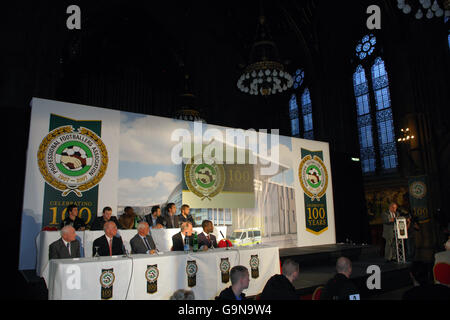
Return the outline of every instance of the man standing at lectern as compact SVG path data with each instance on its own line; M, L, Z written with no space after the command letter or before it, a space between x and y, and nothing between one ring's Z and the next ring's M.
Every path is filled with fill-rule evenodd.
M386 241L385 250L385 259L388 261L394 260L396 256L395 249L395 241L394 228L395 220L397 216L397 211L396 213L398 207L396 203L390 203L388 211L382 213L383 227L383 237Z

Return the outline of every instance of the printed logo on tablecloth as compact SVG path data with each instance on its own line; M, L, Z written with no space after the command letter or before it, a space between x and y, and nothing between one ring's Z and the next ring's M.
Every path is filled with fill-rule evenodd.
M210 199L221 192L225 183L225 173L223 165L216 163L212 158L209 164L207 163L195 163L196 157L191 158L191 164L187 164L185 167L184 174L187 188L202 200L207 199L212 200Z
M157 280L159 276L159 271L157 267L157 264L153 265L147 265L147 269L145 273L145 277L147 281L147 293L152 294L156 292L157 292Z
M188 279L188 286L190 287L194 287L196 284L196 275L198 271L198 267L195 260L191 260L193 261L187 261L186 270L187 275Z
M250 261L251 273L252 278L254 278L255 279L259 277L259 265L260 261L259 260L258 255L251 255Z
M115 280L115 276L113 270L113 268L109 269L102 269L102 272L100 276L101 292L101 298L102 300L111 299L113 296L113 284Z
M219 268L221 272L222 283L227 283L229 282L229 278L230 266L229 258L221 258L221 262L220 263Z

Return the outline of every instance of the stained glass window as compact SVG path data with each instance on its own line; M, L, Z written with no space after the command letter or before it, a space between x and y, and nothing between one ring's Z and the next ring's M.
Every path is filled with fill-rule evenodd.
M368 34L370 35L365 35L358 43L355 49L356 53L355 53L357 57L361 60L365 59L368 56L372 54L375 48L376 41L376 37L372 34Z
M312 106L309 89L307 88L306 88L303 93L301 99L302 112L303 120L304 133L303 136L305 139L314 139L313 129L312 110Z
M294 76L294 81L293 88L296 89L300 88L301 84L302 85L304 77L304 71L300 69L297 69Z
M378 133L378 137L380 152L381 164L384 169L391 169L397 167L397 154L394 131L394 127L390 96L388 79L383 60L379 56L375 61L371 69L372 73L372 79L375 99L376 107L376 118Z
M299 136L300 130L299 125L299 121L298 108L296 96L295 94L292 94L289 104L289 110L291 122L291 130L292 136Z

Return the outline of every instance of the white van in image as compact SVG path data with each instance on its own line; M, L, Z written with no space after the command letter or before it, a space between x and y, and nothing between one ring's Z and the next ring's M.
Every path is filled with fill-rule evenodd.
M246 229L239 229L235 230L229 238L233 245L234 246L245 246L259 244L262 242L260 229L256 228L248 228Z

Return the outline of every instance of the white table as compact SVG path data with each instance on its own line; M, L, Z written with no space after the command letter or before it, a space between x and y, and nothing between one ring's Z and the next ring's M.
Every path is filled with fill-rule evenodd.
M144 300L162 300L169 299L173 292L179 289L193 289L196 299L202 300L213 299L225 288L230 286L231 282L223 283L219 266L221 258L228 258L231 266L240 265L246 266L249 270L250 276L249 288L244 291L246 295L251 296L260 293L271 276L280 273L279 256L278 247L262 245L251 247L228 249L223 248L194 253L174 252L168 252L158 255L137 254L128 258L120 256L110 257L51 260L48 267L44 271L44 277L49 290L49 299L53 300L68 299L101 300L101 291L100 276L103 269L113 269L115 280L113 284L113 300L135 299ZM147 292L147 282L145 275L148 265L157 265L159 276L157 280L157 292L151 294ZM196 286L189 288L187 279L186 266L188 260L195 260L198 268L196 276ZM259 278L253 279L251 275L250 264L250 255L258 255L259 263ZM79 282L79 288L75 285Z
M46 268L49 258L49 245L60 238L60 231L41 231L36 238L37 253L36 274L42 278L44 269ZM172 244L172 236L180 231L179 227L170 229L152 229L150 232L157 248L161 251L170 251ZM81 257L92 257L92 248L94 240L103 235L104 231L88 231L77 231L77 240L80 241L81 247L80 249ZM118 235L120 235L127 250L131 253L131 248L129 241L137 234L137 230L118 230ZM219 242L222 238L220 231L225 235L227 226L215 226L213 233ZM199 233L203 231L201 227L193 229Z

